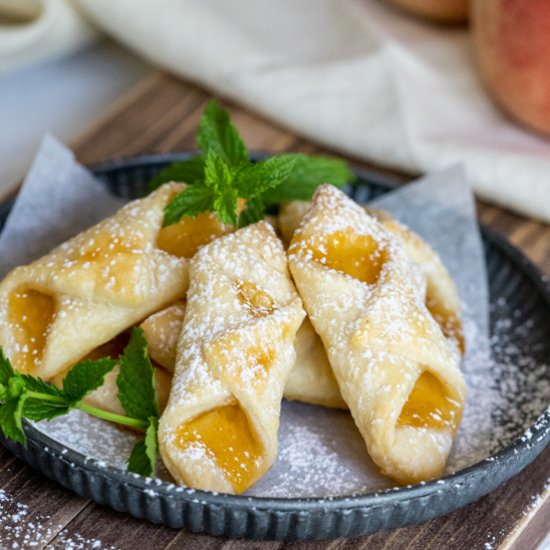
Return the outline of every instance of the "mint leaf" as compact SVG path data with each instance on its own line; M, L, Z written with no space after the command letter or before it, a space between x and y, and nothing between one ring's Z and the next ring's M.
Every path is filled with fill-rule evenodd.
M354 174L350 171L345 161L323 156L308 156L301 154L286 154L275 158L294 158L295 162L291 174L281 185L269 189L263 194L263 198L266 203L277 204L284 201L299 200L310 200L317 187L325 182L340 188L347 182L352 182L356 179Z
M69 402L75 404L82 400L84 397L99 387L103 384L106 374L110 372L116 365L117 361L111 358L103 358L96 360L88 360L80 362L69 370L63 381L63 394Z
M134 446L128 461L128 471L136 473L145 476L150 477L154 474L156 461L158 443L157 440L157 429L158 419L152 416L149 420L149 425L146 431L145 438L137 442Z
M151 364L147 350L147 343L142 329L134 327L128 344L119 360L120 372L117 378L118 393L119 401L128 415L136 419L145 420L159 415L156 397L156 388L154 370Z
M239 133L230 120L229 114L216 103L213 99L208 102L203 116L200 122L197 137L197 144L204 156L211 152L215 153L221 157L227 165L233 168L237 168L249 162L248 156L248 152Z
M238 227L240 228L250 224L256 223L258 221L262 220L264 216L265 206L261 198L255 197L256 198L249 199L244 210L240 213L238 221Z
M31 375L24 374L20 376L25 383L25 388L29 391L45 394L65 399L61 390L39 378L32 377Z
M164 221L164 227L178 222L182 216L188 216L193 217L201 213L212 209L214 201L214 192L203 184L198 182L189 186L181 192L176 195L167 205L164 210L165 214Z
M214 201L214 208L218 214L219 219L224 223L229 225L236 226L238 219L237 207L238 201L237 191L229 186L226 187L222 188L221 192L218 192Z
M23 408L23 416L33 421L48 420L68 413L70 409L69 404L57 403L53 403L48 401L44 401L30 397L28 397L25 401Z
M22 413L26 398L24 393L18 397L8 399L0 408L0 427L5 437L10 439L22 445L26 445L26 436L23 430L22 423Z
M277 188L288 180L292 174L298 158L294 155L283 155L281 156L275 156L248 166L239 172L237 179L237 187L239 196L245 198L250 198L259 196L263 193L272 188Z
M213 152L209 152L206 159L204 177L205 185L216 192L220 190L221 187L230 186L233 182L233 175L228 164L223 159L221 156Z
M2 348L0 346L0 384L4 386L8 385L10 378L16 374L10 362L6 356Z
M233 183L234 177L229 167L222 157L215 153L209 152L206 160L205 169L205 184L213 190L214 195L213 206L219 217L222 222L235 226L237 225L237 214L238 192Z
M164 169L156 176L151 180L148 186L148 191L152 192L164 183L175 181L191 184L198 180L202 180L204 176L204 159L200 156L195 157L184 161L176 162Z

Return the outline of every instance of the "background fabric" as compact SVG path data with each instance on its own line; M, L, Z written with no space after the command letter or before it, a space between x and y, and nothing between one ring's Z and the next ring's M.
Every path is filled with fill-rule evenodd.
M460 160L465 163L469 182L479 196L531 216L550 221L550 141L525 131L508 120L492 103L477 78L467 29L435 27L407 17L377 0L158 0L74 0L95 25L157 65L264 114L307 137L342 152L414 174L436 170Z

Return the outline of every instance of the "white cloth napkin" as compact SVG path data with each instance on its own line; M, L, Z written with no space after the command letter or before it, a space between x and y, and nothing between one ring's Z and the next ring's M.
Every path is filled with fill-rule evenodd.
M156 64L260 112L307 137L348 154L412 173L432 171L463 160L470 183L480 197L550 222L550 142L516 126L494 107L477 78L467 30L434 27L407 17L377 0L74 0L99 27Z

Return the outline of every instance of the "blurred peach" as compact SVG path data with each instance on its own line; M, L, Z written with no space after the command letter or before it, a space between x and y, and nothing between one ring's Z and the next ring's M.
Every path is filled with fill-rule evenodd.
M461 23L466 21L468 17L468 8L469 0L390 0L391 3L415 15L440 23Z
M544 133L550 134L550 0L472 0L470 16L472 22L475 53L482 77L490 93L501 106L515 118L529 127Z

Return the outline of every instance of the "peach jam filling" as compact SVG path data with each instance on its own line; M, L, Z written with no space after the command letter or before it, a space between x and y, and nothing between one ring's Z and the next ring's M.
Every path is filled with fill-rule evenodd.
M387 251L379 245L374 238L368 235L359 235L349 228L337 231L325 237L320 245L311 248L313 259L332 269L339 271L368 284L375 284L379 277L380 273L387 258Z
M248 313L254 317L258 318L266 316L274 312L276 308L275 302L271 296L252 283L246 282L239 282L234 284L239 300Z
M16 369L22 372L31 373L41 360L44 350L49 329L54 317L56 308L55 299L51 296L36 290L24 287L19 287L10 294L8 306L8 322L11 326L17 347L12 359Z
M179 222L162 228L159 233L157 239L157 247L176 257L192 258L201 246L207 244L216 238L234 230L234 228L224 225L215 214L206 212L193 217L183 216Z
M429 290L426 299L426 306L429 312L439 325L445 337L452 339L456 341L462 354L465 352L465 344L461 321L455 314L449 311L440 302L440 301L430 296Z
M269 370L273 362L275 354L272 346L269 345L263 348L258 347L248 348L246 351L246 362L248 366L252 367L253 371L258 375L262 375Z
M200 445L224 473L236 492L240 493L247 489L256 479L258 471L258 465L262 456L263 450L246 415L236 400L232 400L229 404L218 407L200 414L178 427L176 434L176 445L183 450Z
M457 425L459 414L459 403L450 398L441 382L432 374L425 371L418 379L398 419L397 426L410 426L416 428L450 429L454 431Z

